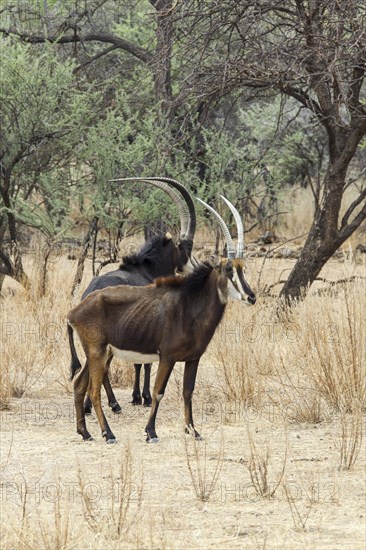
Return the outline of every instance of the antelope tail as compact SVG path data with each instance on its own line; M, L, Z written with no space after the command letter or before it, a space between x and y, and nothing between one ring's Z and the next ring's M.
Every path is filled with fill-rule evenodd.
M69 342L71 354L70 377L70 380L74 380L73 379L77 373L81 370L82 366L78 358L75 347L74 343L73 330L72 326L68 323L68 332Z

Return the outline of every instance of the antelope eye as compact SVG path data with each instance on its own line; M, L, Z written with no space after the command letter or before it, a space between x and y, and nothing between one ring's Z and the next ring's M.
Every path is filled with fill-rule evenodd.
M231 264L227 264L225 267L225 270L227 275L231 275L233 272L233 268Z

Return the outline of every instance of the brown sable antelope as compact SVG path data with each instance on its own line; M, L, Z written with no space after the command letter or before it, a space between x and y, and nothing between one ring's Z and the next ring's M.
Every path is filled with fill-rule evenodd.
M233 205L224 199L234 214L238 227L238 245L236 253L229 231L221 217L212 208L205 204L218 220L224 233L227 245L227 258L215 266L207 262L198 265L189 276L160 278L153 284L143 287L112 287L92 293L68 314L68 332L72 358L71 367L71 380L82 367L74 347L73 330L77 332L86 356L86 363L74 384L74 398L77 422L77 431L86 441L92 438L86 427L83 403L86 390L90 394L106 443L114 443L116 439L107 422L101 406L101 385L113 356L138 362L159 361L154 387L151 412L145 429L148 443L158 441L155 425L157 411L174 365L178 361L185 362L183 386L186 432L200 440L200 434L195 430L192 413L192 398L199 361L223 316L229 297L251 304L255 304L256 298L245 279L243 267L243 229L240 217Z
M82 299L95 291L111 286L127 285L134 286L143 286L153 282L156 277L173 275L177 272L188 272L194 269L191 260L191 254L196 225L196 217L194 204L191 196L187 190L182 184L171 178L161 177L149 177L147 178L120 178L112 181L121 183L134 181L152 185L161 189L169 195L177 207L180 219L180 238L176 244L169 234L155 237L143 245L137 253L123 258L123 262L118 269L96 277L92 280L82 295ZM144 363L144 384L141 396L140 385L140 375L142 364L136 362L134 386L132 396L132 404L137 405L142 404L142 397L146 406L150 406L152 401L150 390L150 383L151 363ZM115 396L109 378L107 371L103 378L103 385L107 394L109 405L113 412L120 413L122 409ZM85 413L90 415L92 408L92 402L88 394L84 404Z

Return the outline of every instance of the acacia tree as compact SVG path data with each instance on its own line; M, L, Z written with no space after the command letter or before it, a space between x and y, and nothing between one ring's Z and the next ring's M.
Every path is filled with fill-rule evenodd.
M173 88L178 83L177 76L188 61L179 57L179 30L176 25L180 20L181 3L170 0L96 0L66 0L62 2L27 0L19 6L5 0L0 33L7 35L15 35L24 42L34 45L54 43L68 55L72 55L79 63L75 70L77 74L83 73L95 81L113 77L122 78L124 88L129 90L132 101L142 115L154 103L157 113L156 125L160 127L161 141L159 152L170 143L178 145L188 156L195 157L200 146L189 138L199 127L199 123L207 113L208 108L204 96L198 103L186 104L187 94ZM114 92L118 84L116 80L111 87L110 101L113 101Z
M173 20L172 15L176 7L173 0L142 0L138 2L122 0L91 0L86 3L84 0L66 0L62 2L37 2L30 0L17 7L12 1L4 2L2 23L0 33L7 35L15 35L25 42L32 44L55 43L60 46L71 45L73 55L81 62L77 70L86 69L102 58L106 66L110 57L119 55L116 72L121 71L121 62L127 56L130 71L131 73L131 59L148 67L151 72L156 101L161 104L163 112L170 108L172 96L171 69L171 62L173 42ZM145 24L150 22L155 28L150 34Z
M359 145L366 132L366 115L364 79L366 62L366 8L362 0L351 0L347 3L336 0L290 0L285 3L275 0L226 0L174 2L170 0L146 0L136 3L93 0L87 3L77 1L60 3L42 2L48 8L39 20L38 29L23 23L27 17L16 17L16 7L9 2L9 17L0 32L18 35L23 40L36 45L48 41L67 44L93 45L81 67L122 52L150 69L156 99L166 116L168 134L174 126L181 129L175 133L182 146L190 156L187 132L192 120L196 124L216 105L229 95L243 93L247 98L260 97L271 100L276 93L296 100L301 108L308 110L327 137L328 163L322 185L322 195L311 228L300 257L282 290L282 295L288 300L300 297L315 279L326 262L343 242L350 236L366 217L366 189L361 189L357 197L347 205L342 204L349 167ZM122 24L118 14L128 14L132 18L139 18L138 5L147 17L149 4L155 9L152 19L156 27L154 37L144 41L137 32L138 41ZM339 219L342 205L346 213Z
M74 88L73 65L69 62L59 62L50 47L36 57L31 54L30 47L13 38L2 38L0 43L2 54L2 64L0 94L0 115L1 123L0 146L0 245L8 230L14 263L3 248L0 269L5 274L13 277L25 286L29 286L29 281L24 271L17 230L21 225L38 229L46 236L51 238L59 232L69 207L68 188L64 181L65 171L69 171L70 160L75 157L82 130L88 126L93 112L92 105L93 94L80 92Z
M239 88L251 89L264 94L273 91L293 98L304 108L311 112L319 126L325 130L327 137L328 160L323 183L323 193L310 230L300 256L281 292L288 302L303 296L326 262L366 218L366 188L361 189L355 199L345 206L345 213L340 220L341 205L347 185L346 178L351 162L362 139L366 133L366 97L365 88L366 52L366 6L362 0L343 2L336 0L291 0L285 3L271 0L248 0L239 3L231 0L209 3L191 0L185 24L194 32L198 54L195 72L190 75L191 87L200 95L213 96L227 94Z

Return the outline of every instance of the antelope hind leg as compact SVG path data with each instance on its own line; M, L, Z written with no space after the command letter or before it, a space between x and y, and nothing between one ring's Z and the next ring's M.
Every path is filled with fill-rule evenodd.
M93 438L86 428L86 424L84 408L84 399L86 391L88 386L89 380L89 373L88 364L86 363L83 370L80 374L76 379L74 383L74 401L76 413L77 425L77 433L82 435L84 441L88 441L93 440Z

